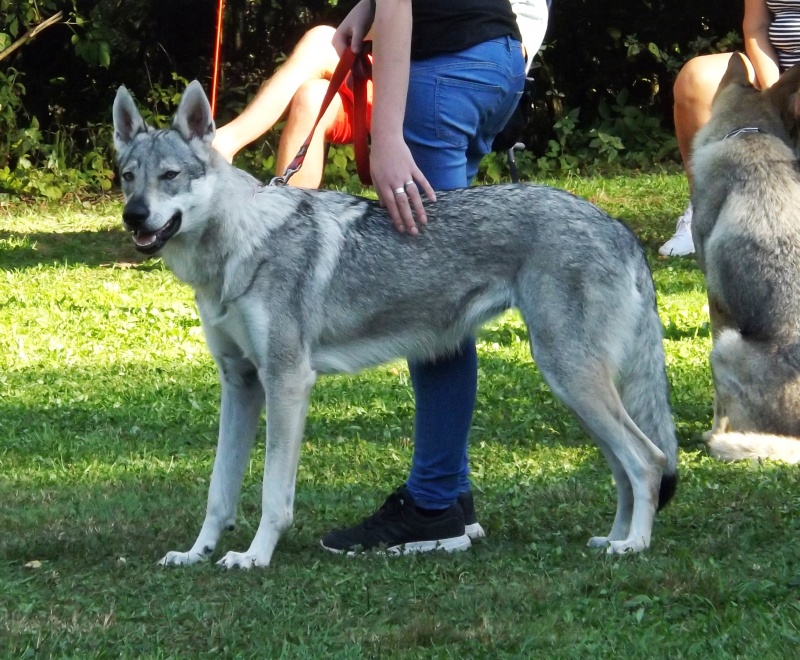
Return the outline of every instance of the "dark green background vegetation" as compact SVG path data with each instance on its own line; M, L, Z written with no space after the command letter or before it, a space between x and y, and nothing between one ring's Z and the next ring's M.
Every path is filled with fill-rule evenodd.
M110 188L113 179L108 126L114 91L121 83L129 87L157 122L169 116L185 81L198 78L210 89L218 0L14 0L0 1L0 192L60 197L66 190L98 191ZM700 3L683 0L554 0L548 37L534 73L538 87L524 141L529 149L520 160L524 176L613 166L645 169L675 163L676 151L671 129L672 81L681 64L694 54L737 47L742 8L731 11L730 3ZM320 23L336 24L353 4L351 0L314 0L308 1L226 0L222 74L217 119L223 124L238 112L306 29ZM273 135L247 153L241 164L257 172L271 173ZM61 10L63 18L8 54L9 46ZM332 162L329 183L346 185L347 150ZM503 174L489 159L483 177L492 182Z

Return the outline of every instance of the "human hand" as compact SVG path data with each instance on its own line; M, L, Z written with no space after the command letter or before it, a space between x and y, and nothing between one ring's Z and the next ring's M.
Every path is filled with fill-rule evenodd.
M387 209L393 224L398 232L416 235L420 232L417 226L427 224L427 218L422 201L422 192L426 195L430 201L436 202L435 193L422 172L417 166L402 136L393 136L385 139L373 139L371 150L370 165L372 181L381 205Z
M360 52L363 42L371 27L374 18L369 0L361 0L348 14L338 27L332 39L332 43L340 57L349 47L356 54Z

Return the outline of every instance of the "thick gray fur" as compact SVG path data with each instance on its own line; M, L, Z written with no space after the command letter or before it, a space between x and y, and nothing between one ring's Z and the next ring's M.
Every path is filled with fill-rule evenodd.
M168 552L162 564L191 564L213 554L222 531L233 525L242 477L265 402L268 413L262 520L249 550L228 553L219 562L226 567L267 566L279 537L292 521L296 471L310 391L318 373L352 372L402 356L421 358L445 354L488 319L515 306L527 322L535 361L555 394L573 411L608 459L618 487L617 513L610 534L589 540L615 554L649 547L655 510L671 496L676 482L677 445L669 407L661 333L652 279L641 247L631 232L590 203L560 190L534 185L505 185L437 193L438 202L427 205L429 223L417 237L396 233L379 203L337 192L267 186L228 164L209 146L215 132L206 95L196 81L187 87L171 130L147 129L126 89L120 88L114 106L115 142L125 198L124 221L142 251L158 251L175 274L194 288L207 343L219 368L222 390L219 442L210 487L206 518L196 542L188 552Z
M800 461L800 244L800 179L795 145L800 67L792 67L769 89L762 92L750 85L743 60L735 53L715 97L710 122L696 135L692 165L695 181L692 198L694 209L692 230L699 263L706 277L714 347L710 356L715 388L714 422L706 437L711 454L721 459L772 458L792 462Z

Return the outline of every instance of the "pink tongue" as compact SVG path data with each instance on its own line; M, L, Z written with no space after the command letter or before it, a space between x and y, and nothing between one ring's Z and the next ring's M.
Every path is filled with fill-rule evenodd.
M134 235L134 240L137 245L143 247L153 244L156 240L156 233L149 233L147 234L138 234Z

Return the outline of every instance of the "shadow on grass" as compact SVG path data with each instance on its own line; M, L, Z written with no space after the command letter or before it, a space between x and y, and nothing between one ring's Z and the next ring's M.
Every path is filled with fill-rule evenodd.
M0 270L15 270L43 265L64 264L82 264L93 267L121 265L127 267L138 266L146 259L134 249L133 244L125 231L121 228L97 231L59 232L37 232L31 233L7 231L0 230Z
M173 456L210 455L215 449L219 414L219 388L214 367L200 363L155 365L126 362L123 373L116 364L90 371L58 369L8 373L8 391L18 394L0 399L0 433L5 439L5 450L0 459L25 462L34 457L57 461L87 461L114 462L119 456L153 454L168 462ZM523 447L592 444L570 412L552 394L535 365L528 360L481 355L477 405L474 416L471 442ZM380 445L395 439L409 444L413 433L413 395L403 365L368 371L356 376L321 376L314 387L306 427L306 439L341 443L352 439ZM673 394L673 413L683 441L696 441L696 427L710 422L711 401L705 364L680 370L680 399ZM505 343L517 343L520 337L505 327L501 330L487 335Z
M37 453L75 457L82 454L82 439L93 438L86 449L109 455L103 439L107 436L132 449L143 443L168 453L188 451L194 443L193 438L202 438L204 449L214 448L205 441L216 436L219 406L219 390L215 368L210 364L140 364L125 362L123 374L116 365L91 370L77 369L27 370L8 386L17 395L0 399L0 432L16 437L6 445L10 453ZM332 439L354 437L383 443L385 437L410 437L413 414L413 397L404 364L395 368L368 370L356 376L320 376L312 392L306 433ZM549 426L571 426L581 435L572 415L555 400L533 363L482 356L476 422L481 440L504 436L504 432L528 420L528 412L540 409Z

